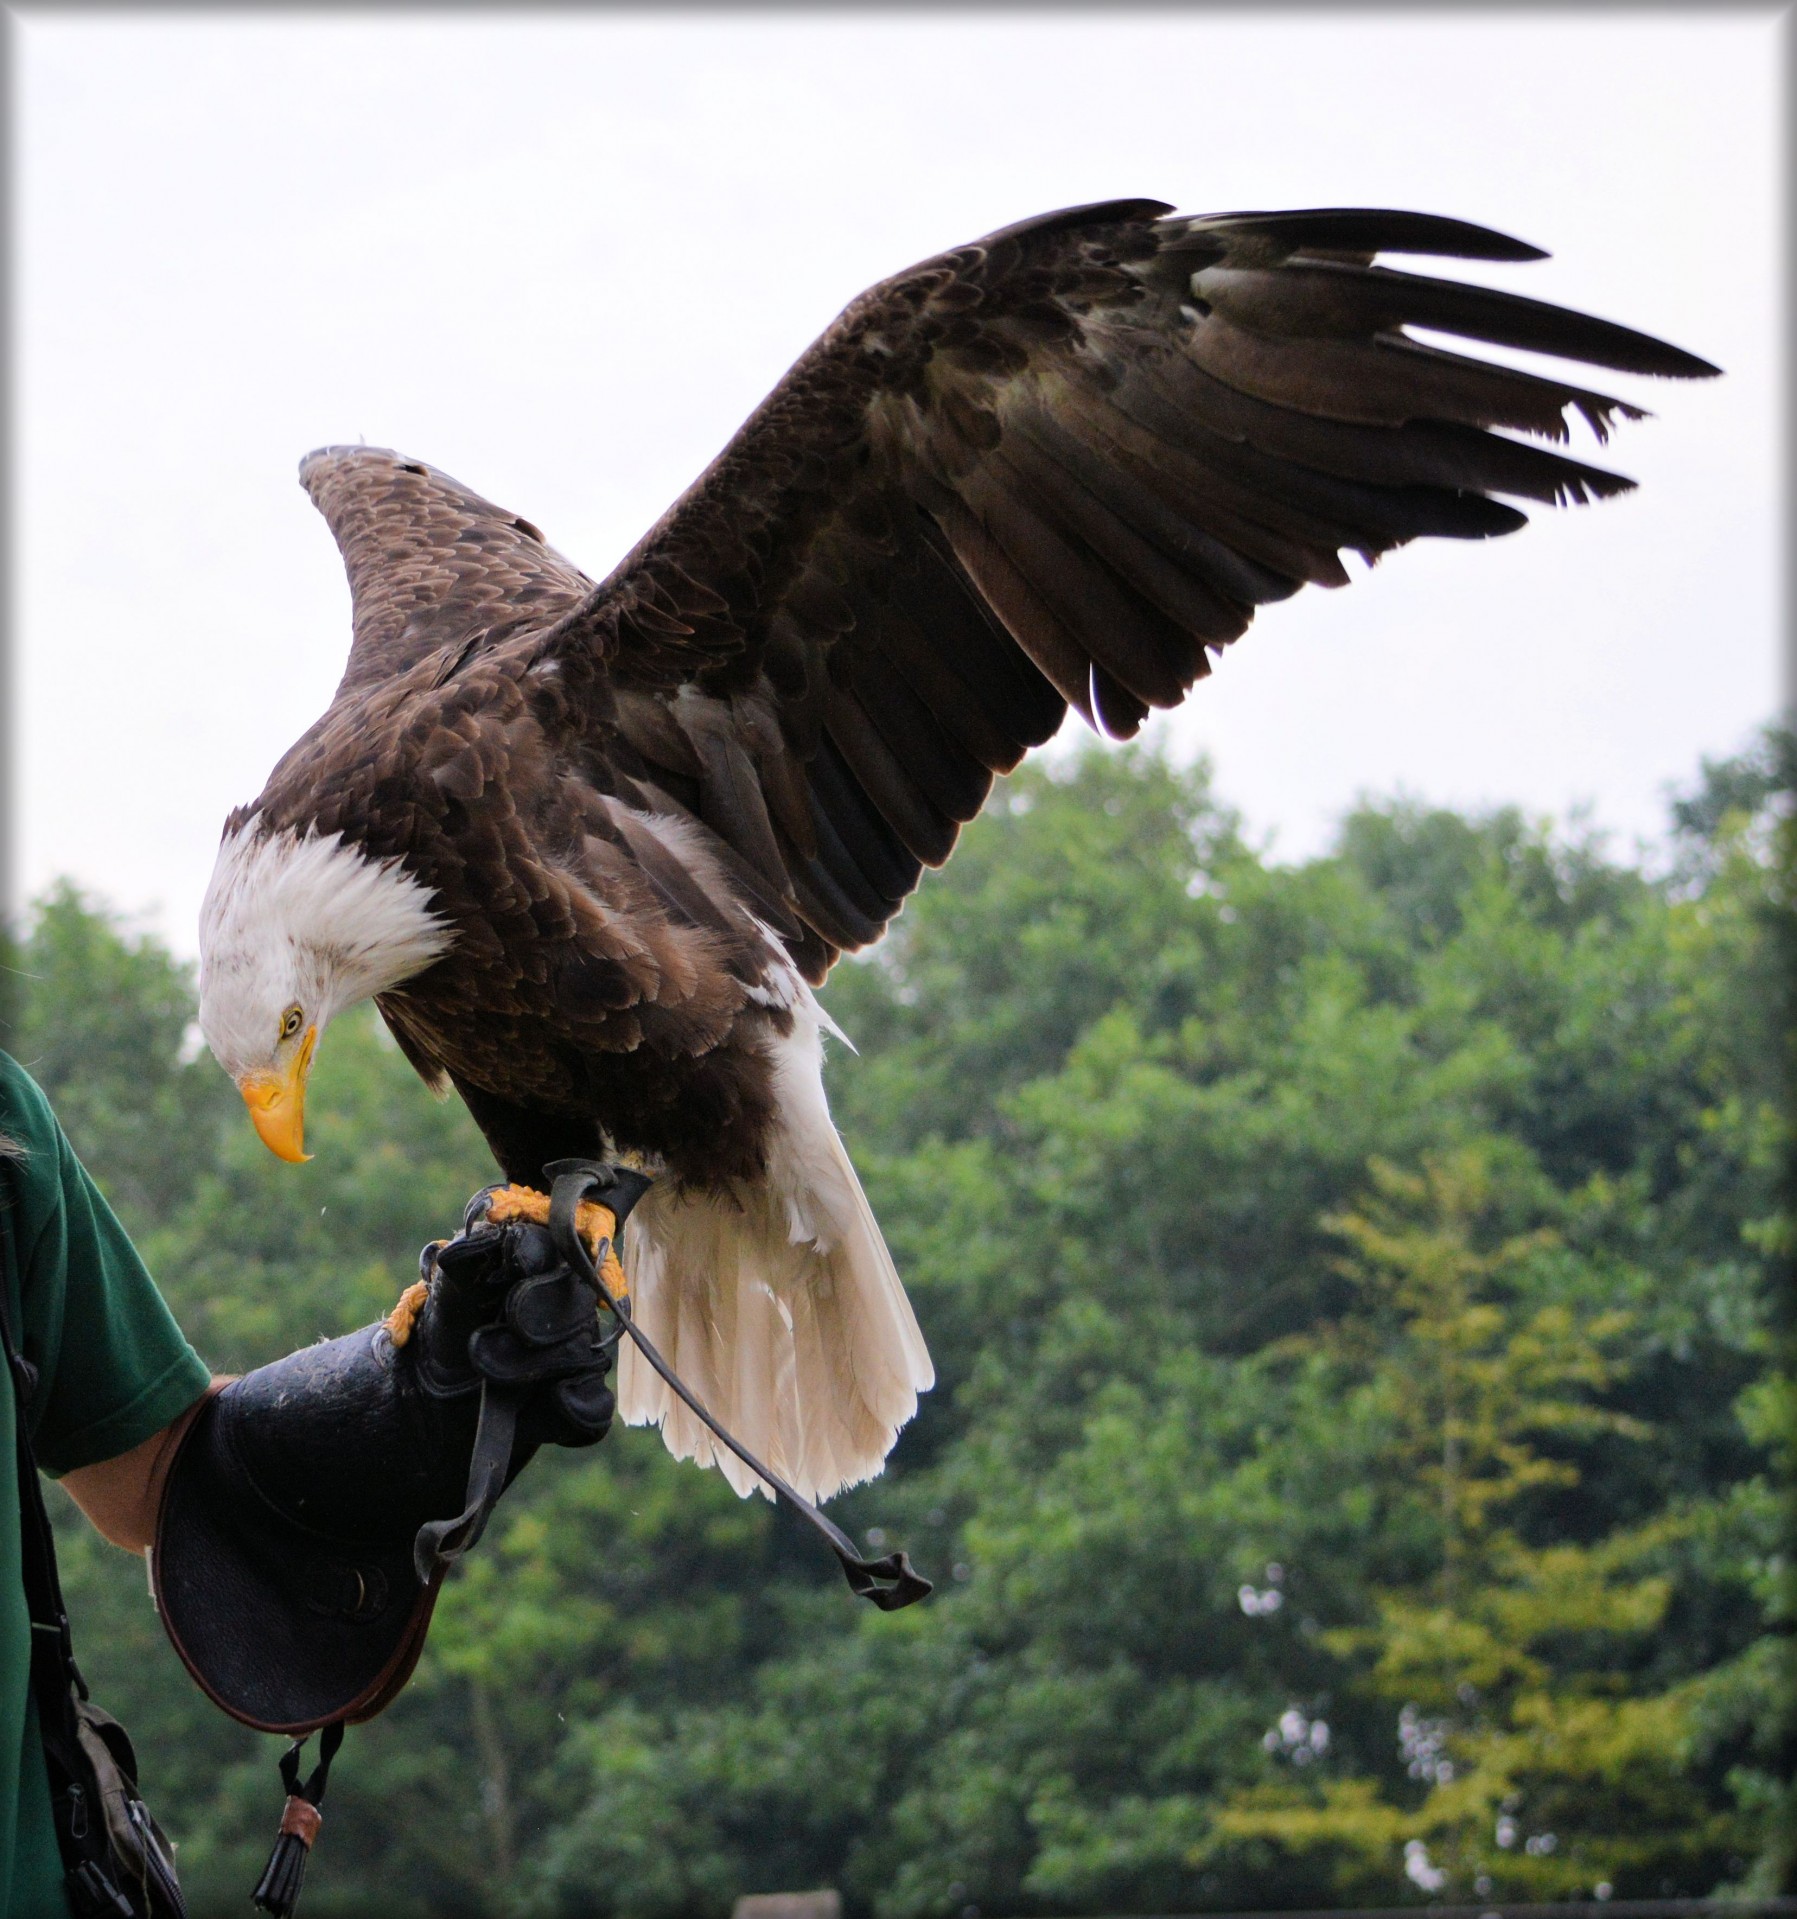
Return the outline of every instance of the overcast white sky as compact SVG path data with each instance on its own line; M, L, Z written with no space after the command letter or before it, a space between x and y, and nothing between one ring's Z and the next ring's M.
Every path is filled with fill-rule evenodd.
M1658 412L1610 449L1642 492L1599 508L1547 516L1513 541L1407 549L1349 590L1269 608L1171 728L1178 749L1212 754L1222 790L1287 857L1314 851L1363 790L1556 812L1586 800L1625 848L1661 825L1666 787L1743 743L1779 701L1780 22L1774 13L1165 12L429 15L84 14L68 8L15 12L17 879L28 895L67 872L189 949L221 822L329 698L348 641L347 595L328 535L294 482L296 459L315 444L361 437L424 457L534 521L590 572L601 574L707 460L806 343L860 287L913 260L1040 209L1116 195L1154 195L1192 211L1315 203L1413 206L1481 220L1553 250L1551 263L1477 275L1653 330L1725 366L1720 384L1614 383Z

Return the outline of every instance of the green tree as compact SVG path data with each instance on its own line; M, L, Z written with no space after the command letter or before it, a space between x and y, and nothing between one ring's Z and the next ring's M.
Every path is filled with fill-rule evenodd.
M1312 1790L1282 1783L1243 1792L1218 1821L1223 1834L1329 1852L1339 1890L1355 1898L1388 1895L1408 1878L1420 1891L1515 1899L1569 1897L1600 1886L1639 1893L1670 1873L1684 1883L1712 1881L1728 1853L1749 1842L1739 1808L1698 1788L1691 1763L1702 1743L1703 1681L1641 1686L1639 1646L1664 1627L1673 1589L1664 1552L1697 1518L1676 1512L1580 1541L1551 1524L1555 1495L1578 1484L1577 1446L1599 1434L1640 1438L1641 1423L1609 1407L1624 1314L1579 1315L1527 1283L1528 1269L1563 1256L1555 1235L1541 1230L1488 1240L1485 1223L1500 1207L1493 1155L1469 1150L1410 1174L1376 1161L1368 1201L1330 1223L1351 1245L1360 1310L1315 1338L1341 1366L1346 1387L1373 1400L1388 1497L1417 1558L1409 1581L1371 1588L1375 1622L1325 1634L1325 1645L1360 1667L1356 1683L1394 1714L1402 1784L1341 1775Z
M228 1082L195 1053L193 969L175 962L157 940L128 935L93 901L66 882L54 886L36 906L12 957L15 987L10 1023L0 1028L0 1043L27 1067L49 1095L63 1125L126 1225L137 1235L176 1215L213 1159L224 1122L236 1104Z

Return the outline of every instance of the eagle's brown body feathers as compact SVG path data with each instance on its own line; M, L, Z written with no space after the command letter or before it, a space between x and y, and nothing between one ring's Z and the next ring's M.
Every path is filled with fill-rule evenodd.
M676 1177L756 1176L763 1168L762 1136L771 1110L768 1061L754 1038L785 1030L790 1016L748 998L770 963L769 943L735 898L725 857L691 829L677 859L639 816L645 796L608 775L603 755L580 750L604 687L591 659L544 660L519 672L504 650L470 658L441 686L428 660L393 680L346 686L327 715L285 758L253 809L268 826L342 834L376 857L396 857L434 892L436 909L457 929L453 947L429 969L376 1000L407 1058L431 1082L452 1081L482 1126L508 1178L537 1182L546 1159L619 1147L660 1159Z

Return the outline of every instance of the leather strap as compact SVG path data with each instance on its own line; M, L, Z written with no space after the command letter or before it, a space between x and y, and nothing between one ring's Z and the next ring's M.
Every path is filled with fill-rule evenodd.
M252 1905L276 1919L291 1919L304 1883L306 1865L323 1823L321 1808L331 1765L344 1736L343 1722L337 1720L323 1730L318 1760L309 1778L301 1782L298 1763L306 1737L297 1738L278 1763L287 1796L274 1849L252 1896Z
M471 1455L464 1510L452 1519L427 1522L416 1534L413 1552L414 1569L421 1585L428 1585L480 1539L493 1509L506 1486L517 1430L519 1413L530 1387L502 1385L483 1377L477 1430Z

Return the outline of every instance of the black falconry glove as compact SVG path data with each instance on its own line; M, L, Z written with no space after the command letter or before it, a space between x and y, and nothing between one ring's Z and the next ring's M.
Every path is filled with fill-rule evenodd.
M259 1730L293 1734L374 1716L401 1690L416 1663L445 1571L479 1537L493 1504L541 1444L590 1445L606 1436L615 1406L607 1381L619 1328L586 1273L564 1260L545 1225L489 1219L497 1188L471 1200L461 1234L422 1253L423 1302L409 1331L388 1321L301 1350L232 1382L214 1395L185 1433L164 1492L151 1568L152 1587L168 1635L196 1682L226 1713ZM614 1236L650 1181L629 1170L590 1167L586 1198L611 1210Z

